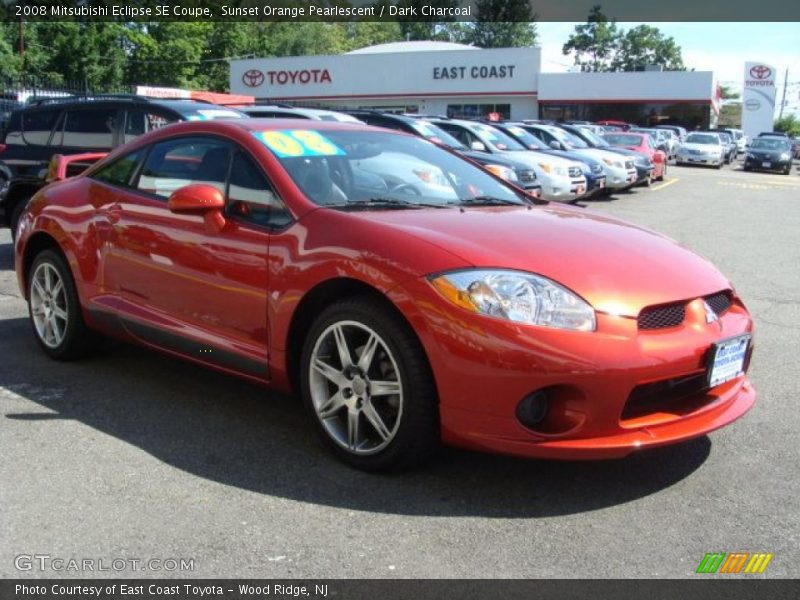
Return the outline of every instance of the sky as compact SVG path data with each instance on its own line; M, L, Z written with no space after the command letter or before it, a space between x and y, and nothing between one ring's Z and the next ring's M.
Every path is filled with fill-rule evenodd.
M780 23L776 22L748 23L659 22L646 24L659 28L663 34L673 37L682 50L684 65L699 71L714 71L719 82L730 86L741 93L745 61L763 62L776 68L779 80L777 90L779 100L782 94L785 69L789 69L789 85L787 89L787 107L794 112L800 112L800 22ZM572 57L562 55L561 48L578 23L554 22L537 22L539 43L542 47L542 72L565 72L572 64ZM619 22L618 26L626 30L641 24Z

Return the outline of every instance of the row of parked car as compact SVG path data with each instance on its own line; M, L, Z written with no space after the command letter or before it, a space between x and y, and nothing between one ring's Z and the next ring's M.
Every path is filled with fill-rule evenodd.
M532 196L554 201L570 202L596 195L605 194L665 179L670 146L649 130L633 130L620 133L605 132L589 124L558 124L536 121L472 121L414 114L395 114L362 110L339 112L274 105L230 108L192 100L167 100L124 95L87 98L42 98L12 112L0 140L0 224L15 230L21 213L28 200L51 178L50 163L53 155L79 155L68 167L73 174L82 170L104 153L149 131L175 122L244 117L308 119L360 122L410 133L446 147L523 188Z
M397 114L366 110L340 112L280 105L229 108L199 101L154 99L137 96L115 96L41 98L9 113L5 129L0 136L0 224L15 230L22 210L34 193L46 184L53 155L81 155L68 168L74 173L84 169L102 154L147 132L175 122L244 117L306 119L359 122L416 135L445 147L526 190L529 194L546 200L568 202L603 195L665 179L669 160L674 159L679 164L711 164L718 167L735 160L740 152L746 152L745 169L790 169L791 155L786 156L785 139L759 137L750 146L739 129L689 133L683 127L670 125L645 128L616 123L462 120L437 115Z

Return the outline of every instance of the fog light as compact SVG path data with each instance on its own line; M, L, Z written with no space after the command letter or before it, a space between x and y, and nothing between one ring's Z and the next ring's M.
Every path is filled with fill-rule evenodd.
M532 393L524 397L519 403L516 410L516 415L519 421L527 427L532 428L542 422L547 415L548 409L548 396L546 392L541 390Z

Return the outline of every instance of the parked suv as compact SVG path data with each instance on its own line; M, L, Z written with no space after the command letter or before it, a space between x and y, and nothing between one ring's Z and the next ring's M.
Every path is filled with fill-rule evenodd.
M245 118L240 111L200 101L151 99L132 95L55 98L42 98L12 112L4 134L0 139L0 165L6 165L0 172L0 227L10 227L14 237L19 216L30 198L47 183L45 178L50 160L56 154L82 154L107 152L147 132L178 121L195 121L222 118ZM72 168L82 170L95 160L88 156L85 161L74 163Z

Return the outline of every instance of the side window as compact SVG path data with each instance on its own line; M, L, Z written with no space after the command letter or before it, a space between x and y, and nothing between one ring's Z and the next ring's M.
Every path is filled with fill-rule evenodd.
M150 150L135 188L144 192L157 195L166 199L176 190L190 184L200 183L214 186L224 193L230 159L230 147L226 142L211 138L178 138L154 144Z
M443 123L438 123L439 126L452 135L460 142L466 146L470 148L471 141L469 131L459 126L454 126L449 124Z
M121 187L128 187L134 172L144 153L144 150L140 149L120 158L96 172L91 177L96 180Z
M83 110L67 111L63 131L62 146L84 149L109 149L113 147L113 137L116 126L117 114L117 109L102 109L98 110Z
M124 134L124 144L145 133L165 126L177 121L176 117L169 117L144 110L136 109L127 112Z
M286 226L292 221L292 217L276 194L271 186L251 157L242 151L238 151L234 157L228 191L227 211L229 215L235 216L258 225L279 228Z
M52 130L55 124L58 114L58 110L37 110L23 113L22 122L23 140L30 145L42 146L48 144Z

